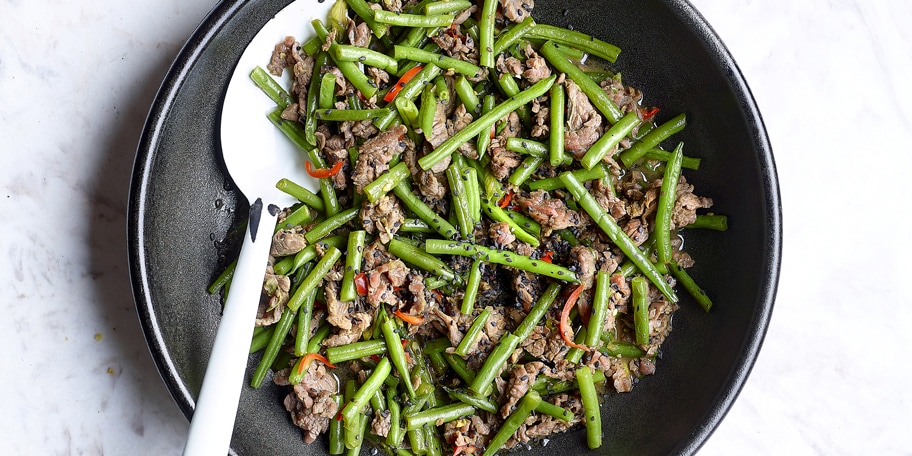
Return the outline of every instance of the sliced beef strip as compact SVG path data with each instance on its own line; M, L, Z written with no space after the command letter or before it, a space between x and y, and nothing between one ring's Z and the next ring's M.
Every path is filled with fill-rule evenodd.
M506 390L506 399L500 411L502 418L507 418L515 409L517 403L528 391L534 383L539 373L548 369L542 362L535 361L514 367L511 372L508 386Z
M522 74L523 77L531 83L535 83L547 78L552 74L546 60L535 52L531 45L527 45L524 51L527 57L527 59L525 63L527 68Z
M335 418L340 409L331 396L339 391L339 386L335 377L327 372L322 363L312 362L309 366L301 383L294 385L284 400L285 407L295 425L301 428L303 432L303 438L306 443L311 443L322 433L328 430L330 421ZM281 386L288 386L288 368L274 375L274 383Z
M273 236L272 244L270 250L270 256L277 257L281 257L295 254L304 249L307 245L303 230L298 227L288 229L279 229Z
M350 45L361 47L368 47L371 37L372 32L366 22L359 22L356 26L354 21L350 21L347 32Z
M285 306L290 296L290 288L291 284L290 280L287 276L273 274L270 269L265 275L263 287L264 294L259 303L255 322L255 326L268 326L277 323L284 311Z
M382 243L388 243L401 226L405 218L402 206L397 198L391 195L385 195L374 203L367 203L363 205L360 214L362 225L366 232L370 234L376 234Z
M566 80L566 107L567 111L565 135L565 150L578 159L582 157L589 148L602 135L602 117L595 109L587 97L572 80Z
M270 73L276 76L282 76L283 70L288 66L295 64L294 53L300 48L300 44L296 42L294 36L286 36L283 40L275 45L267 69Z
M520 22L530 15L534 7L534 0L500 0L500 3L503 9L503 13L506 18L513 22Z
M407 131L407 126L399 125L382 132L368 140L359 147L359 155L352 174L352 180L358 193L363 193L363 187L374 180L381 174L389 169L388 164L393 156L402 152L408 147L403 138Z
M513 198L522 209L532 218L542 226L542 234L546 236L553 231L581 225L583 219L579 213L568 208L562 200L555 198L551 198L549 192L542 190L536 190L527 197L521 196L517 196Z

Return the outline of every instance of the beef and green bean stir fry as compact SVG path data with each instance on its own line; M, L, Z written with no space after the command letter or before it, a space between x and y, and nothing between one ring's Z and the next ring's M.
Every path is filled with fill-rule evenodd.
M267 379L289 388L283 404L308 443L324 437L332 454L355 454L366 444L391 454L492 454L582 426L590 449L602 445L600 401L631 390L639 378L653 374L682 290L708 312L713 303L685 271L695 262L682 248L682 233L691 229L726 230L726 217L708 212L713 200L696 194L681 170L698 170L700 162L670 138L686 126L685 114L661 112L610 68L621 52L616 46L579 32L538 23L532 18L533 0L382 0L338 0L326 19L311 22L316 38L300 42L290 35L250 76L277 105L267 118L300 148L308 172L320 182L316 193L286 179L276 185L301 202L284 210L276 228L251 350L262 357L250 383L257 388ZM228 293L232 268L228 267L209 290ZM293 75L290 88L275 82L284 73Z

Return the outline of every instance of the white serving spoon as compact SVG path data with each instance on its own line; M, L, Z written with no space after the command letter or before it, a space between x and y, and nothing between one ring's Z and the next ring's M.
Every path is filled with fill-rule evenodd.
M296 0L283 9L258 32L245 50L231 77L223 103L221 122L221 142L223 158L231 177L250 203L250 218L231 286L217 332L199 397L196 402L183 455L226 455L229 449L241 391L244 382L250 342L278 211L294 203L293 198L276 189L275 184L283 177L316 191L318 183L306 173L301 152L272 125L265 115L276 106L249 78L250 71L257 65L265 67L275 45L290 34L302 43L315 35L309 23L314 18L325 19L333 1ZM287 69L282 86L291 87Z

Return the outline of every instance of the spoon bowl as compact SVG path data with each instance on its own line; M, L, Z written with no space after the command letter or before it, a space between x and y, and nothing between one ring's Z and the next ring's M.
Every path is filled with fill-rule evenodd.
M302 26L314 18L325 18L332 3L315 0L297 0L285 7L257 33L243 53L232 74L222 106L220 129L221 151L226 168L231 178L250 204L249 221L232 281L232 285L223 311L191 422L189 435L184 450L185 455L223 455L228 452L247 362L249 345L273 233L279 209L295 204L294 198L276 189L276 183L284 177L314 191L318 188L317 181L306 173L302 153L270 123L266 116L276 105L250 80L249 73L258 65L265 66L275 45L290 34L305 41L315 34ZM285 87L291 86L287 70L280 82Z

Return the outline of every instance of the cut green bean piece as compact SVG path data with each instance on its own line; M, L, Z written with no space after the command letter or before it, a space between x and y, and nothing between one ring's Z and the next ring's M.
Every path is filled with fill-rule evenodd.
M319 196L307 189L285 178L284 178L276 183L276 188L285 193L297 199L307 205L319 211L324 211L325 206L323 201Z
M401 339L394 326L394 322L391 318L387 318L381 323L381 327L387 347L389 357L402 379L411 398L416 398L416 393L411 381L411 377L409 372L404 349L402 346Z
M643 156L647 159L663 161L667 162L671 157L671 152L656 148L652 148ZM684 156L682 160L682 168L694 170L699 170L701 159L694 157Z
M548 40L575 48L601 58L614 64L620 52L620 48L611 44L598 39L590 35L579 32L545 24L537 24L529 31L528 36L532 38L538 38Z
M260 66L256 66L250 73L250 77L259 88L274 102L282 109L295 102L284 88Z
M456 403L422 411L411 415L405 415L406 427L407 430L413 430L421 427L427 424L440 424L452 421L462 417L474 414L475 407L464 403Z
M627 136L640 121L635 112L630 112L609 128L588 150L580 161L584 168L591 169L598 164L610 152L614 150L621 140Z
M334 455L343 455L346 449L344 442L344 429L341 420L332 419L329 424L329 428L328 432L329 436L329 454ZM331 398L337 405L340 410L344 404L343 395L339 394L331 395Z
M326 354L327 358L331 363L336 364L348 361L376 355L384 355L387 351L386 341L373 339L373 340L354 342L349 344L331 347L326 348Z
M430 83L440 74L441 69L435 65L431 64L427 64L410 80L409 80L396 96L396 98L402 97L414 100L421 92L426 84ZM374 125L382 131L390 127L396 118L398 112L390 110L390 113L383 116L374 121Z
M512 137L507 139L506 145L506 149L512 151L536 157L548 157L550 149L548 145L534 140L517 137Z
M424 4L423 8L422 8L425 15L432 15L453 13L470 7L474 4L467 0L442 0L440 1L435 1Z
M455 281L457 278L456 274L441 260L421 249L397 239L391 239L387 247L388 251L405 262L411 265L441 277L450 281Z
M342 255L341 250L331 245L325 252L323 256L315 266L313 270L309 273L289 300L287 304L287 308L293 311L297 311L303 303L307 294L314 290Z
M388 358L383 357L366 380L343 409L341 413L344 420L346 428L350 428L356 426L361 423L358 419L362 416L361 410L366 406L370 399L383 385L385 378L391 373L391 365ZM347 448L352 448L347 444Z
M375 203L378 201L391 190L405 180L410 177L410 172L405 162L401 162L382 174L363 188L365 194L371 203Z
M320 83L320 91L318 97L318 103L317 105L320 110L329 109L333 108L335 103L335 98L336 78L334 74L329 73L325 73Z
M445 158L449 156L461 145L489 128L509 113L547 92L556 79L556 76L552 76L536 83L532 86L498 105L488 113L483 115L449 138L430 153L419 159L419 165L422 169L426 170L431 168Z
M274 330L258 365L252 377L250 385L254 388L260 387L269 369L279 352L284 342L295 319L296 311L290 311L286 309L282 314Z
M550 308L560 291L561 287L558 283L552 283L541 296L514 332L515 335L521 340L527 339L532 333L541 320Z
M313 244L327 236L333 231L355 219L359 212L359 208L355 207L338 213L328 218L322 222L316 225L304 234L304 236L308 243Z
M487 262L504 265L553 278L576 283L578 279L575 273L564 267L532 258L505 250L497 250L476 244L436 239L428 239L425 244L425 249L428 253L467 256L481 259Z
M571 173L565 172L560 177L568 190L572 193L574 197L595 222L637 267L671 302L677 302L678 299L674 291L650 261L621 229L613 218L603 210L595 199L579 181Z
M470 384L469 388L476 393L483 396L489 395L492 388L492 383L494 379L499 373L510 357L515 349L519 346L521 339L510 333L506 333L485 360L484 364Z
M458 73L468 77L476 77L481 70L478 66L466 61L452 58L442 54L423 50L418 48L398 45L395 45L393 53L393 58L401 60L408 60L425 63L431 63L443 69L451 69Z
M508 178L508 182L514 186L518 187L524 184L538 169L546 160L545 156L539 157L531 156L524 159L521 163Z
M403 204L418 217L425 222L438 233L445 238L453 238L457 233L456 228L452 225L444 218L435 213L431 208L413 193L407 182L403 181L393 188L393 191Z
M361 266L363 257L363 253L366 242L367 233L363 230L357 230L349 233L345 266L343 277L339 292L339 299L342 301L354 301L358 296L354 278L361 272Z
M620 109L602 88L596 83L586 76L584 72L562 52L558 49L558 45L548 40L541 48L540 52L558 71L566 74L567 78L571 80L577 84L582 92L587 96L592 104L613 124L618 122L622 116Z
M523 21L508 28L499 35L493 47L493 54L496 56L517 42L530 31L536 24L534 20L531 16L527 16Z
M710 214L698 214L694 222L685 226L684 228L707 229L718 231L727 231L728 227L726 215Z
M598 396L594 383L593 374L591 368L587 366L583 366L576 370L576 378L579 384L581 399L584 409L587 443L590 449L600 448L602 439L601 415L599 407Z
M538 412L561 420L568 423L574 416L572 412L562 407L550 403L546 401L542 400L534 410Z
M443 388L452 399L468 404L478 409L487 411L495 414L499 408L497 403L487 398L480 397L473 394L469 391L461 389L454 389L443 387Z
M349 45L338 44L331 47L330 53L336 61L357 62L362 64L379 68L394 74L398 71L398 60L401 57L391 57L385 54L364 47Z
M482 210L491 218L499 222L504 222L510 225L513 233L519 241L525 242L536 248L541 244L537 237L522 227L514 218L511 213L497 206L496 201L492 202L487 199L482 199L481 204Z
M656 246L657 260L659 264L667 265L672 259L671 229L672 217L677 191L677 185L681 172L681 167L683 156L683 143L679 143L675 149L670 160L666 163L657 208L654 232Z
M347 5L365 22L375 35L379 38L385 37L388 30L387 25L375 21L374 16L374 11L370 6L366 0L346 0Z
M460 312L467 315L473 312L474 306L480 286L482 271L481 273L482 263L481 259L476 259L473 263L468 275L466 283L466 287L461 305ZM465 357L465 354L460 355Z
M641 276L636 276L631 279L631 285L634 313L634 320L635 338L638 345L645 345L649 343L650 336L649 319L649 309L648 282Z
M608 174L603 166L596 166L590 169L579 169L570 172L581 182L585 182L606 177ZM533 191L538 189L551 191L564 188L564 185L559 176L542 179L530 182L528 184L529 189Z
M603 330L609 307L609 299L611 294L610 285L610 272L603 270L599 270L597 274L591 314L589 318L586 337L583 344L589 347L596 347L599 342L599 337Z
M702 288L697 284L689 274L674 261L670 261L668 265L670 272L675 276L678 281L698 303L702 307L704 311L709 312L713 305L712 301Z
M674 134L684 129L686 125L686 115L683 113L658 126L645 135L628 149L622 152L619 157L625 166L629 168L638 160L660 144L660 143Z
M480 12L479 29L479 64L485 67L494 68L495 60L494 48L495 44L494 38L495 16L496 10L499 2L496 0L483 0Z
M374 120L386 115L390 110L386 108L380 108L376 109L319 109L314 112L314 116L317 120L328 121L337 121L341 122L348 121L355 121Z
M454 353L464 358L467 356L468 352L474 345L480 336L488 319L492 312L490 308L485 308L475 319L456 348Z
M559 166L565 161L564 140L564 134L566 98L564 84L554 84L550 90L551 100L551 105L549 111L549 144L550 148L549 153L549 162L551 166Z
M538 407L542 400L539 394L533 390L529 390L518 403L517 408L510 414L501 427L489 443L483 454L485 456L492 456L506 443L525 421L532 412Z
M449 14L427 15L420 15L399 13L383 10L374 10L374 19L378 22L395 26L416 27L447 27L453 23L454 16Z

